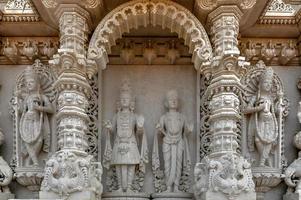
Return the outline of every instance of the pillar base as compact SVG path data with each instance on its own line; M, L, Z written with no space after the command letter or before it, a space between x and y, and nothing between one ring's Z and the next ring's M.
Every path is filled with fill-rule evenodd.
M104 193L102 196L102 200L149 200L151 196L145 193L124 193L116 192L112 192L110 193Z
M161 193L155 193L151 195L152 197L152 199L159 200L191 200L193 199L193 195L192 193L172 192L163 192Z
M11 193L0 193L0 200L4 200L13 199L15 198L15 195Z
M95 192L90 191L86 191L76 192L69 194L67 198L66 197L64 198L57 194L58 193L44 191L40 191L39 196L40 199L57 199L74 200L96 200Z
M243 192L237 195L236 194L230 195L226 195L220 192L216 192L208 191L204 193L203 192L201 199L204 200L229 200L229 198L230 196L232 200L256 200L256 193L254 192Z
M283 196L283 200L301 200L301 195L300 195L297 193L288 193Z

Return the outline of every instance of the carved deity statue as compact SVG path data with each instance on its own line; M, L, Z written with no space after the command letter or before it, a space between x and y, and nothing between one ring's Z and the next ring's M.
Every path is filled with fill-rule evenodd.
M301 196L301 151L298 152L298 158L293 161L285 170L285 176L284 180L288 187L287 192L288 196L290 193L294 193L298 194L298 196ZM295 135L294 140L295 146L300 150L301 150L301 131L300 131ZM300 124L301 122L301 102L300 100L299 104L297 116ZM301 79L300 79L298 84L298 88L301 89L300 84L301 83ZM295 199L299 199L299 197L298 198Z
M272 68L269 67L263 71L259 79L259 87L257 93L253 96L249 102L247 107L244 111L245 114L251 115L250 120L248 127L249 145L251 148L255 143L259 156L259 167L273 167L271 156L272 151L273 153L274 146L278 144L279 130L279 126L278 121L276 116L280 114L277 106L279 106L279 102L275 102L272 94L273 78L274 73Z
M42 93L39 76L32 66L29 66L24 73L24 85L27 91L16 91L18 96L24 100L19 103L18 109L21 114L19 122L19 133L23 143L22 147L22 151L24 158L24 166L39 166L38 156L42 149L42 146L45 152L49 152L50 129L50 125L47 114L49 113L53 113L54 110L47 96Z
M135 115L134 108L134 102L132 97L130 85L128 80L124 80L120 92L120 100L116 115L113 117L113 122L107 121L105 124L105 128L107 129L107 133L106 145L104 154L104 166L108 169L111 167L115 167L118 181L117 186L117 192L132 192L134 187L132 187L135 178L135 174L137 167L141 169L144 173L145 169L145 165L148 161L148 154L146 137L144 131L144 120L143 116ZM111 148L110 135L108 134L115 132L115 138L113 148ZM141 145L139 145L139 139L142 135ZM139 146L140 146L140 153L139 150Z
M10 193L10 190L8 186L11 182L13 177L13 172L11 168L9 167L8 163L4 160L2 156L0 156L0 193ZM0 145L2 145L4 140L4 135L0 128Z
M166 95L166 103L167 112L161 117L159 122L156 127L158 131L158 134L163 134L163 143L162 147L164 164L164 172L166 188L166 192L182 192L180 186L180 180L184 171L186 171L185 173L189 174L191 162L190 157L189 146L187 137L193 130L193 124L187 123L186 117L181 113L179 111L179 99L178 94L176 90L169 90ZM153 152L153 170L157 169L160 162L159 158L159 154L157 137L155 134L155 138Z

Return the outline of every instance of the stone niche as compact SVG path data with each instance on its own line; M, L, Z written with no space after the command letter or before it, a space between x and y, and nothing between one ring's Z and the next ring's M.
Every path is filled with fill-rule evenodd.
M0 68L0 83L1 87L0 96L0 113L1 111L0 120L0 126L2 130L5 137L4 144L1 146L0 153L7 162L7 163L12 164L12 159L14 155L14 128L13 119L11 114L11 110L10 101L12 99L17 77L30 65L2 65ZM19 198L32 199L38 198L38 192L34 192L16 182L14 179L9 186L11 192L15 194L15 198ZM53 121L52 127L54 127L54 123ZM41 163L45 162L42 159Z
M149 152L149 163L147 163L145 180L143 192L150 193L154 193L153 177L151 163L154 135L157 134L156 125L161 117L166 111L164 104L165 97L167 91L173 89L177 90L180 98L180 111L187 117L187 121L191 123L196 127L197 121L196 89L197 73L192 64L188 65L108 65L107 67L102 73L103 78L101 83L102 87L101 92L101 109L100 107L102 121L111 120L116 112L116 103L119 98L119 89L123 78L125 77L129 78L132 89L132 93L135 98L136 103L135 110L136 113L144 116L145 120L145 135L146 133ZM192 160L192 166L196 163L197 139L198 138L196 129L195 127L193 132L188 138L190 153ZM104 191L109 191L105 184L106 180L106 170L103 177ZM105 133L102 133L102 147L104 147L105 138L104 137ZM193 182L191 181L190 188L193 186ZM192 180L192 170L191 172L191 180ZM163 167L163 163L161 163L161 167ZM161 147L160 142L158 147Z

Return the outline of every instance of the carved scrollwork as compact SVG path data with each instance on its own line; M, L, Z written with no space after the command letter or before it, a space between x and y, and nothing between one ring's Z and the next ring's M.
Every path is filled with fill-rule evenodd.
M97 74L92 77L93 78L88 80L92 90L92 92L88 100L89 104L88 108L87 109L87 113L90 119L88 125L88 131L86 134L88 145L87 153L89 153L89 155L94 155L92 156L96 157L98 153L98 128L97 124L98 116L98 89L97 78Z

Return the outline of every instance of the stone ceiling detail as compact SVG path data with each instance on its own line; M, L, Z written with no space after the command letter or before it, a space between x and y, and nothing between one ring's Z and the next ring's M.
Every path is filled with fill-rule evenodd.
M81 3L83 3L83 6L84 4L86 8L95 8L102 3L101 0L85 0ZM61 1L59 0L42 0L43 5L47 8L55 8L58 4Z
M297 13L298 9L297 11L293 6L289 4L285 4L282 0L273 0L269 5L267 10L265 14L265 16L293 16Z
M299 22L300 16L300 10L301 6L299 5L293 5L285 3L283 0L271 0L267 5L259 19L259 23L262 24L267 24L286 25L295 24Z
M6 4L3 11L3 16L2 20L4 21L13 22L33 22L38 21L41 19L40 18L36 9L30 0L8 0Z

